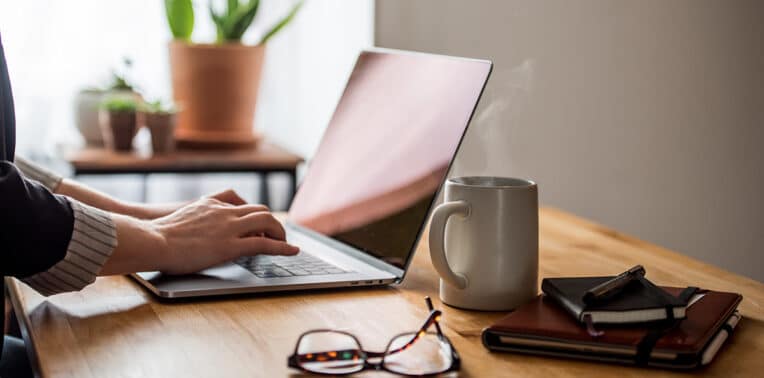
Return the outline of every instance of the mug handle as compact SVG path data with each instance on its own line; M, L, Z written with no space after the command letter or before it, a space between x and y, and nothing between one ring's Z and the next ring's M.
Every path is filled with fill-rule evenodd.
M443 280L460 289L466 289L468 281L464 275L453 271L448 264L446 256L444 238L446 225L450 217L455 214L458 214L465 217L469 215L470 207L468 203L464 201L455 201L441 204L435 210L433 214L430 227L429 240L430 257L435 268Z

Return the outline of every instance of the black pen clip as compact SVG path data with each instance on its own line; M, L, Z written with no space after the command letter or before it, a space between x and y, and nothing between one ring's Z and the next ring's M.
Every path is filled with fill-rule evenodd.
M613 278L598 285L590 289L584 294L583 299L584 303L588 304L592 304L605 301L617 295L628 285L632 282L638 280L645 275L645 270L641 265L637 265Z

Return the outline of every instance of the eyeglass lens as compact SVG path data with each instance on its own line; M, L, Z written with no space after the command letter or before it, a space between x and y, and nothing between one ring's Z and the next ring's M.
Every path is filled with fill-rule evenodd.
M302 368L308 371L325 374L346 374L361 371L364 366L364 360L363 353L356 339L349 335L342 333L330 331L319 331L306 334L301 338L297 348L297 352L300 357L298 362Z
M400 335L393 339L387 349L386 355L383 362L386 369L399 374L416 375L425 375L441 373L447 370L453 364L451 347L449 343L441 339L437 333L420 333L418 339L407 347L404 347L415 337L417 337L417 333L412 333Z

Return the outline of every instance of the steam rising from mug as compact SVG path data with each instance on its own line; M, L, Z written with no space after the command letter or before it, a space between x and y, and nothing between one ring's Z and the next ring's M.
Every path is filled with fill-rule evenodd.
M511 160L507 158L508 149L512 140L513 131L522 126L518 121L531 98L533 88L535 72L535 61L528 59L512 69L495 70L492 79L486 87L481 103L468 131L458 156L453 165L451 177L467 175L505 175L514 171Z

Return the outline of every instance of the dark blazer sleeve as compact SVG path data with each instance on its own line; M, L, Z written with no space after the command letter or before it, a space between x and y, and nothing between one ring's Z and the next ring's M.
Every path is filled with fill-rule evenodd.
M24 277L40 272L45 271L64 258L73 232L74 215L70 204L64 197L56 196L39 184L24 178L13 163L15 142L15 114L9 76L1 40L0 41L0 274L20 277Z
M15 143L15 115L13 99L9 76L2 43L2 39L0 37L0 160L10 161L14 161Z
M24 277L40 272L45 271L64 258L73 230L74 218L71 206L64 197L55 195L39 184L25 179L13 164L2 160L0 168L0 267L2 275Z

